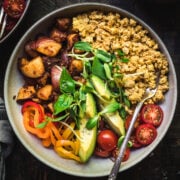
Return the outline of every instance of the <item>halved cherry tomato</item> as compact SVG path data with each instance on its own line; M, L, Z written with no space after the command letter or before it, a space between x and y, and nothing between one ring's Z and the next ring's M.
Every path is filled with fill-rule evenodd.
M139 126L136 131L136 138L139 143L143 145L147 145L152 143L156 137L157 135L157 131L155 127L153 125L149 124L143 124Z
M122 160L123 162L128 160L130 156L130 148L126 148L125 152L124 153L123 159ZM112 154L113 158L115 158L116 159L119 153L119 148L117 148L113 150Z
M130 123L132 119L132 115L128 115L126 118L125 123L125 129L128 130ZM134 125L134 129L135 129L139 126L140 122L140 120L139 115L136 120Z
M159 105L152 104L149 104L145 105L142 109L141 114L141 118L143 122L151 124L156 127L160 125L163 119L163 111Z
M101 157L106 158L111 156L111 151L107 151L103 150L97 146L95 149L94 154L97 156Z
M3 5L5 11L10 17L15 18L20 18L20 17L22 14L25 8L26 4L25 0L4 0Z
M99 147L103 150L107 151L111 151L116 148L118 140L117 136L116 135L112 130L108 129L104 130L100 131L100 132L97 137L97 143Z
M131 135L130 140L132 143L132 147L135 148L139 148L143 145L139 143L135 135Z

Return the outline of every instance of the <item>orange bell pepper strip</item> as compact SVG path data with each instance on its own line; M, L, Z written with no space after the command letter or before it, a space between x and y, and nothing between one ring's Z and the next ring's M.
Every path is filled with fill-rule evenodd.
M41 129L37 128L31 126L30 123L29 112L27 111L26 110L23 114L23 123L26 130L31 133L35 135L40 138L43 138L44 139L49 137L50 135L49 130L46 128Z
M42 122L43 114L43 107L42 109L39 105L38 107L33 105L32 107L28 102L28 106L23 106L22 112L23 116L23 123L26 130L31 133L35 135L40 138L45 138L49 137L50 134L48 129L46 127L42 129L38 128L35 127L40 123L40 119ZM40 108L41 110L37 109Z
M42 139L42 144L44 147L48 147L52 144L51 139L49 136L48 138L44 139Z
M35 126L44 121L44 108L39 104L32 101L28 101L24 103L21 110L22 114L26 111L31 112L31 116L32 115L30 119L32 120L30 122L31 126Z

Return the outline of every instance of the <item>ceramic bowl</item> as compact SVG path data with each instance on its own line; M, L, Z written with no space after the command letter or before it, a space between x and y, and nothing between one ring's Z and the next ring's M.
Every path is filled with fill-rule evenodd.
M90 10L101 10L107 12L111 11L120 13L122 16L129 17L134 19L141 24L144 28L148 30L153 38L157 41L161 50L165 55L169 63L169 76L168 74L170 90L166 93L165 102L161 106L164 111L164 119L161 125L158 129L158 135L154 142L148 146L132 152L129 160L122 163L120 171L124 171L140 162L152 152L164 137L172 121L175 110L177 98L177 84L176 75L172 60L165 46L162 41L154 31L144 22L134 15L120 8L105 4L97 3L81 3L64 7L56 10L47 15L35 23L24 35L16 46L10 58L7 69L5 77L4 91L5 93L5 102L9 119L10 122L15 133L21 142L28 151L39 160L55 170L59 171L76 176L87 177L96 177L105 176L109 174L112 167L114 163L109 159L102 159L94 157L86 164L80 164L74 161L61 158L51 149L44 148L39 140L27 132L23 127L21 111L20 112L21 107L16 102L13 97L16 95L19 89L24 83L22 77L17 69L17 59L23 56L24 52L23 51L25 43L30 39L31 39L41 32L42 32L50 26L53 21L55 17L66 16L73 16L79 13L86 12Z

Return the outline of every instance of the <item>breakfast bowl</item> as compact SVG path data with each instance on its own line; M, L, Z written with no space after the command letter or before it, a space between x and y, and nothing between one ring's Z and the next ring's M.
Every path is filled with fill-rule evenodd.
M10 123L16 135L21 142L28 151L39 160L50 167L58 171L66 173L71 175L83 177L94 177L107 176L110 172L114 162L109 158L100 158L96 156L92 156L86 163L80 163L73 160L67 159L61 157L55 152L53 148L46 148L42 146L42 142L38 138L26 131L23 124L22 120L23 118L22 114L21 105L17 103L17 95L20 89L24 84L24 79L21 73L18 68L19 59L27 56L24 50L27 42L36 38L40 34L46 34L54 22L58 17L65 18L63 17L71 18L76 16L82 13L86 13L94 11L100 11L106 13L117 13L121 15L119 16L131 19L131 23L135 21L146 30L144 32L148 32L148 36L155 40L159 46L159 50L167 60L168 64L168 77L169 87L167 91L164 96L164 100L160 104L164 114L162 123L157 129L157 136L155 140L149 145L143 147L132 151L130 156L128 160L122 163L120 168L120 172L126 170L131 167L134 166L141 161L151 153L161 141L165 135L172 121L176 106L177 96L177 86L176 75L172 60L165 46L162 41L154 31L144 22L140 19L134 15L120 8L115 7L110 5L98 3L81 3L63 7L52 12L44 17L38 21L26 32L17 45L14 50L9 60L6 72L4 84L5 99L5 103ZM80 28L82 25L80 23Z
M19 3L18 5L22 6L22 8L21 8L17 11L16 15L12 13L17 10L12 11L14 9L8 10L8 2L13 4L11 1L1 1L4 3L2 3L3 5L1 6L5 6L2 8L7 10L4 10L5 14L0 14L2 15L2 19L5 19L6 16L6 23L3 34L1 36L0 40L0 44L1 44L11 37L18 28L21 23L23 20L29 8L31 0L24 0L26 1L18 2L18 1L14 3ZM21 3L23 4L20 4Z

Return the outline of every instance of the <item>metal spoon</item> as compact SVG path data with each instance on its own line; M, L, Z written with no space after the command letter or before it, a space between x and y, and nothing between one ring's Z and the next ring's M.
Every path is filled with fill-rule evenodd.
M144 95L143 99L138 103L136 107L131 121L125 137L121 146L117 159L116 159L109 176L108 179L109 180L115 180L119 171L120 166L123 158L124 154L125 151L130 137L134 126L134 124L140 111L142 106L147 99L152 98L155 94L157 90L159 82L160 75L159 71L157 74L156 85L155 89L153 89L147 88Z

